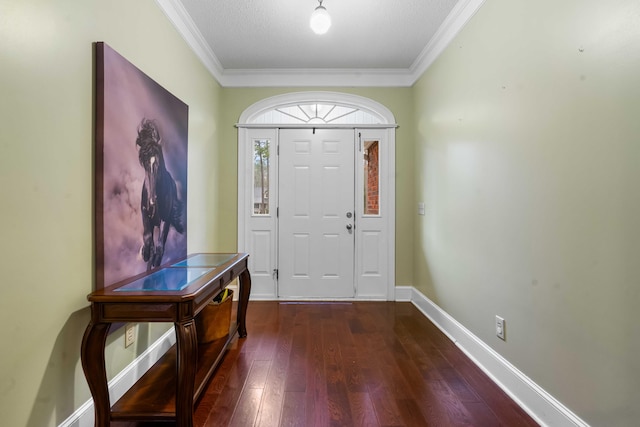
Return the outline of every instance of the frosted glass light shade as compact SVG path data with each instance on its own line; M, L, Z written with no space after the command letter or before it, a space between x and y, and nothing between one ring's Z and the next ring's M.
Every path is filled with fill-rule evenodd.
M327 11L323 6L318 6L311 15L310 24L311 29L317 34L325 34L331 26L331 20L330 16Z

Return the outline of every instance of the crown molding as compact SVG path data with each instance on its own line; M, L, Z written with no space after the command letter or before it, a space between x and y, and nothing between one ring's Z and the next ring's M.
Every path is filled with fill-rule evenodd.
M412 84L416 82L422 75L433 63L480 8L484 4L485 0L459 0L450 13L445 19L442 24L409 69L413 78Z
M207 69L218 82L220 82L224 71L223 67L187 12L180 0L154 0L189 46Z
M182 4L180 0L155 0L157 4L211 74L222 87L325 87L329 86L340 87L410 87L415 83L443 51L483 4L486 0L459 0L436 33L411 66L407 69L224 69L222 65L211 49Z
M231 69L223 71L221 86L232 87L335 87L377 87L406 87L412 85L412 77L408 70L404 69L240 69Z

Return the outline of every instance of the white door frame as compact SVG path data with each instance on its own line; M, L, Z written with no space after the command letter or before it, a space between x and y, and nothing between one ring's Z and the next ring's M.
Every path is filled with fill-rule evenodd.
M238 131L238 251L252 254L249 259L253 278L251 298L255 300L277 300L276 280L270 280L277 265L277 220L276 215L277 187L271 190L272 215L256 217L252 213L253 193L252 182L248 179L252 172L248 170L253 153L251 141L256 138L270 138L277 147L278 129L287 128L346 128L353 129L364 137L378 139L382 142L380 184L383 202L381 215L376 220L385 227L380 236L386 250L379 254L384 264L378 271L378 277L363 270L363 242L376 234L371 232L365 237L366 227L360 228L356 225L356 294L353 300L395 300L395 130L396 126L394 114L381 104L367 98L349 94L333 92L296 92L264 99L250 106L243 112L237 125ZM265 114L278 108L307 103L330 103L358 110L365 119L355 123L271 123L265 122ZM361 218L360 224L374 224L376 218ZM362 180L356 175L356 182L359 186ZM277 158L271 162L277 169ZM259 264L253 266L252 259Z

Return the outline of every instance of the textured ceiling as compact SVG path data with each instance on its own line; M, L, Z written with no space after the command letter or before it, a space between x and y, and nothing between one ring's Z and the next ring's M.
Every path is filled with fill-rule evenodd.
M412 86L483 4L485 0L323 0L323 4L332 18L333 25L325 35L315 35L309 27L310 16L318 4L318 0L155 0L171 22L218 82L225 87L310 86L326 87L333 86Z
M327 34L319 36L313 33L309 27L310 15L318 4L317 0L179 0L224 70L307 69L409 69L414 63L456 4L456 0L324 0L323 5L332 17L332 26Z

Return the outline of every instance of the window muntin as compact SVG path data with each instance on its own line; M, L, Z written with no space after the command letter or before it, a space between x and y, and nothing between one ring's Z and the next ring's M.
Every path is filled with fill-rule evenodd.
M267 111L255 118L254 123L266 123L271 124L275 123L286 124L380 124L381 122L379 118L368 112L358 108L350 106L346 106L330 103L303 103L277 107L277 108Z

